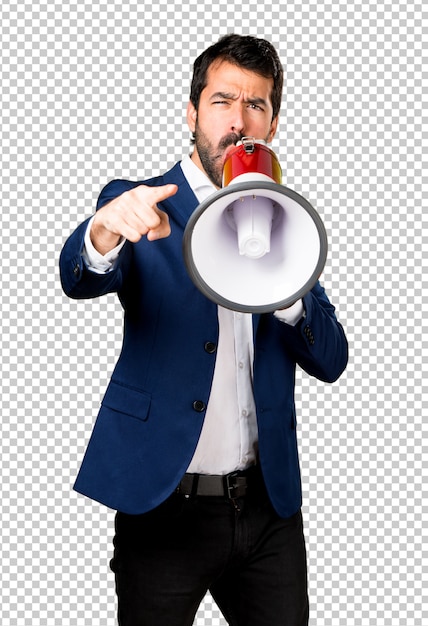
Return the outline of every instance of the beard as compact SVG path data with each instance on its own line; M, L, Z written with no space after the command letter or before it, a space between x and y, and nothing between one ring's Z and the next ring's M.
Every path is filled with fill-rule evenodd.
M223 164L223 159L224 151L230 146L235 144L242 139L243 135L232 132L224 136L219 142L217 146L214 146L205 133L200 128L196 120L194 138L195 136L195 145L202 165L210 181L218 188L222 187Z

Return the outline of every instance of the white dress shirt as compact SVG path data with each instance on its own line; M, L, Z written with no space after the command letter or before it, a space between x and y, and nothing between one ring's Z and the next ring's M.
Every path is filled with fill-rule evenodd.
M212 474L225 474L246 468L255 463L257 456L258 438L256 412L252 387L254 346L253 337L252 314L232 311L218 306L219 334L214 375L205 418L200 438L195 453L187 471L191 473ZM84 256L89 269L98 273L104 273L112 269L123 245L124 241L104 256L98 253L92 245L89 235L92 219L86 230ZM181 163L182 171L200 203L217 189L187 155ZM303 316L303 304L301 299L291 307L285 310L275 312L275 316L283 322L293 325Z

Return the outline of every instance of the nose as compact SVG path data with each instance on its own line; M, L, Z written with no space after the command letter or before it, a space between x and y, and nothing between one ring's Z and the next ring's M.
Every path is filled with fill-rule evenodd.
M241 106L233 107L230 123L230 130L235 133L239 135L244 136L245 134L244 129L245 131L245 121L243 112Z

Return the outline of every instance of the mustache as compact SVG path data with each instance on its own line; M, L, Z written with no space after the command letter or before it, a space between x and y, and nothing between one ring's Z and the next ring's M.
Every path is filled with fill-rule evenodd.
M232 145L236 145L236 143L242 139L244 135L240 134L233 133L229 133L229 134L223 137L220 141L218 146L220 150L223 150Z

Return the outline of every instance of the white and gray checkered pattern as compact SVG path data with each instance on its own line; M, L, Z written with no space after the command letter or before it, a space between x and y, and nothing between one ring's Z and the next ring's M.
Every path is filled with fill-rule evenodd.
M311 626L421 626L428 623L426 462L428 398L427 385L427 190L426 165L427 128L426 67L427 17L421 2L398 0L280 2L221 0L217 2L162 0L158 2L39 0L1 2L1 227L2 285L1 534L1 625L6 626L111 626L116 623L114 583L109 567L114 513L75 494L71 488L100 400L120 348L122 313L114 296L90 302L72 302L62 294L56 267L64 239L92 210L100 188L113 177L137 179L164 171L190 148L185 115L193 59L207 46L229 31L264 36L277 46L287 74L279 136L272 144L283 166L285 182L314 203L329 230L329 257L322 280L347 331L352 355L346 373L335 385L325 385L299 373L297 394L311 605ZM222 626L226 623L208 595L197 614L196 626Z

